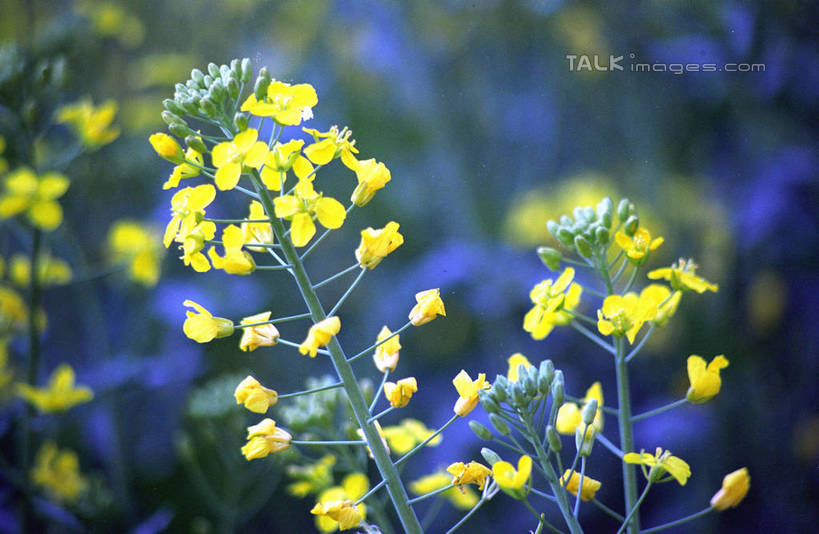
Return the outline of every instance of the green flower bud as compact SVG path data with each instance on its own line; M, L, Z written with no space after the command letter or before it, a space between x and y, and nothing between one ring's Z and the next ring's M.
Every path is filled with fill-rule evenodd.
M220 77L221 73L219 67L214 63L212 62L208 64L207 69L209 74L215 79Z
M217 116L217 108L209 97L205 97L200 100L200 107L206 116L213 117Z
M163 107L168 111L178 116L182 116L186 114L185 109L178 103L172 99L163 99Z
M524 386L527 396L531 398L537 394L538 390L537 386L538 376L538 369L532 366L528 368L521 364L519 367L518 373L519 380L523 381Z
M578 206L573 209L573 216L576 222L587 221L588 219L586 215L586 213L583 207Z
M547 229L551 235L557 239L557 233L559 229L559 224L553 220L549 220L548 222L547 220Z
M185 137L185 142L188 147L193 149L200 153L205 153L209 151L201 138L195 135L189 135Z
M559 220L560 224L560 225L565 226L567 227L572 225L573 223L572 219L566 215L562 215Z
M526 393L526 390L522 382L518 381L511 385L511 394L512 404L517 407L522 407L527 405L529 401L529 398Z
M183 124L176 123L168 124L168 128L171 133L178 137L183 138L187 137L188 135L192 135L195 133L190 128Z
M499 402L504 402L507 398L507 393L505 388L501 387L496 383L491 387L490 392L491 396Z
M201 70L197 69L192 69L190 79L194 81L199 87L204 87L204 74Z
M180 101L180 103L187 112L193 114L199 112L200 108L200 102L198 99L190 98L186 98Z
M562 442L555 428L551 425L547 425L545 433L548 444L550 449L555 452L560 452L562 449Z
M562 259L562 254L557 250L553 248L544 246L537 249L537 253L544 265L552 271L558 271L560 267L560 262Z
M619 203L617 208L617 212L618 218L621 222L625 222L628 218L631 213L631 203L627 198L623 198Z
M574 244L579 254L584 257L589 258L593 255L591 246L589 242L586 238L581 235L576 235L574 238Z
M487 427L475 420L470 420L469 425L470 429L480 438L484 440L492 440L493 438L491 431Z
M580 456L590 456L595 440L595 431L591 426L587 427L584 425L577 425L575 432L575 442L577 451ZM586 430L584 438L584 429Z
M589 221L596 221L596 213L594 209L589 206L587 206L583 208L583 210L584 218Z
M600 201L597 206L597 214L598 218L606 228L610 227L612 222L614 211L614 207L611 198L606 197Z
M271 82L271 78L268 69L264 66L259 72L254 88L254 92L257 99L261 101L265 98L267 94L267 90Z
M497 462L502 461L498 454L491 449L486 447L481 448L481 455L491 467Z
M211 86L209 90L209 98L215 103L220 103L229 95L223 81L221 79L215 81Z
M175 87L175 91L181 94L189 94L189 90L187 86L181 83L176 83L174 87Z
M250 80L252 76L252 61L248 58L243 58L241 62L241 82L246 85Z
M205 91L214 83L215 79L215 78L209 74L208 74L204 76L204 82L205 86L201 89Z
M239 82L235 79L231 78L228 82L227 87L227 92L231 99L235 100L239 98L240 89Z
M484 409L488 413L494 413L500 411L500 406L491 394L485 390L480 390L478 394L480 402Z
M235 58L231 60L229 68L230 68L231 74L231 78L233 78L238 74L240 74L240 60L237 58Z
M556 370L554 376L551 386L551 394L553 399L554 405L558 407L562 405L565 399L564 384L564 379L563 374L561 370Z
M566 226L562 226L558 229L556 237L562 243L567 246L573 246L574 235Z
M639 218L635 215L631 215L626 221L624 225L624 229L625 233L629 236L633 236L636 232L638 228L639 224Z
M595 232L595 238L597 242L602 245L606 245L610 239L610 233L608 229L604 227L598 227Z
M493 413L489 415L490 422L493 426L501 435L508 436L510 435L510 430L507 424L499 414Z
M506 376L502 375L496 375L496 378L494 383L499 389L503 389L508 393L509 382Z
M227 83L231 78L231 70L229 66L224 64L219 67L220 72L220 76L219 76L224 84L226 85Z
M195 81L191 80L187 80L185 84L187 88L191 91L195 91L199 89L198 85Z
M164 111L160 113L162 119L167 125L176 124L186 125L186 122L174 113L168 111Z
M235 114L234 119L234 124L238 131L243 131L247 129L249 120L247 115L240 112Z
M597 399L593 398L586 402L582 410L582 419L585 424L591 425L595 418L597 410L598 403Z
M540 362L538 373L538 389L542 394L547 395L549 394L551 385L555 372L553 362L547 359Z

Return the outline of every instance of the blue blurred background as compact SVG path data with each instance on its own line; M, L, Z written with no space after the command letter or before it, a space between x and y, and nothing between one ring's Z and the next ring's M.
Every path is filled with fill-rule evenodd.
M660 267L682 256L697 258L703 276L721 286L717 295L686 295L672 324L655 334L635 366L631 385L639 412L681 397L687 388L685 360L689 354L728 356L721 395L705 405L688 406L638 425L636 442L649 450L660 444L690 462L694 474L685 488L665 484L648 498L642 524L655 525L703 508L726 472L748 465L753 487L739 509L716 514L677 532L811 532L819 520L819 411L816 304L819 300L817 266L819 54L816 4L804 2L577 2L554 0L401 3L231 0L193 2L0 1L2 41L30 42L66 54L74 97L116 98L123 135L115 143L71 166L71 191L65 198L66 222L51 247L77 270L101 262L103 240L111 221L128 216L165 226L171 193L160 189L171 167L154 156L146 136L162 129L161 103L193 68L247 56L283 81L312 83L320 96L310 128L349 125L363 157L375 157L389 166L394 180L312 255L308 265L318 280L352 263L359 229L398 220L407 243L372 272L343 308L343 346L368 346L382 325L401 326L417 291L440 286L448 316L402 336L401 374L418 378L421 390L406 410L433 428L449 419L455 394L450 381L459 370L505 374L507 356L521 351L535 363L548 356L565 372L570 393L580 396L594 380L602 380L607 404L614 405L613 366L592 344L565 328L536 343L521 328L531 286L550 276L533 251L552 242L544 224L577 206L626 195L638 205L643 224L666 239L648 266ZM183 299L197 300L218 316L237 318L270 308L275 316L302 311L298 295L284 274L261 273L248 278L192 273L169 253L158 285L151 291L128 286L117 277L53 289L45 295L50 327L44 340L45 370L69 360L97 397L61 420L58 437L80 451L83 470L98 476L109 504L90 522L62 515L59 522L94 531L209 532L221 529L185 455L232 454L242 443L245 416L229 395L201 400L198 410L230 418L231 425L203 423L193 407L196 390L220 377L252 374L283 392L298 389L306 376L332 371L326 361L307 361L285 346L240 353L233 338L199 346L182 335ZM236 452L234 471L268 486L261 510L234 523L250 531L309 532L311 499L297 500L284 493L280 466L245 462ZM445 446L426 450L407 469L409 480L456 460L477 459L481 443L462 422L444 435ZM525 510L509 499L497 498L468 523L471 532L521 531L533 527ZM764 64L764 72L631 72L633 62ZM599 446L591 458L601 501L620 508L619 465ZM571 71L567 55L623 56L623 71ZM581 512L590 532L612 531L613 523L591 506ZM349 191L351 175L338 166L325 172L328 190ZM429 532L442 532L463 513L445 506ZM14 530L13 501L6 500L0 515L0 531ZM240 202L214 207L214 215L244 216ZM302 325L281 329L288 340L302 337ZM345 288L326 289L328 303ZM5 428L15 408L5 405Z

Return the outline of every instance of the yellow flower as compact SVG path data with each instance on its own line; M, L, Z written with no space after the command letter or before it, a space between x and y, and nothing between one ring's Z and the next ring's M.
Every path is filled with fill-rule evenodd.
M543 308L549 312L553 312L560 308L563 304L565 299L565 292L572 282L576 271L571 267L567 267L555 282L550 279L545 280L536 285L530 292L530 298L533 303Z
M274 234L272 230L272 226L268 223L248 222L243 222L241 228L245 245L250 250L260 252L266 252L267 248L263 247L255 247L254 244L273 244L274 240ZM259 201L252 200L249 206L249 214L246 220L255 221L268 219L263 206Z
M520 365L524 365L526 367L532 367L532 365L526 357L526 356L521 353L515 353L507 359L508 365L507 379L511 382L517 382L519 378L518 373L518 369Z
M634 342L635 336L645 322L654 318L657 313L657 307L650 302L639 298L636 293L630 292L622 296L618 295L613 295L606 297L601 310L598 310L598 330L604 335L626 336L630 344Z
M558 411L556 423L556 430L560 433L570 435L574 435L578 427L583 426L582 417L582 406L568 402L561 405ZM593 399L597 401L597 408L594 419L587 432L586 439L591 439L588 433L597 432L602 432L604 424L603 405L603 395L601 383L599 381L593 383L587 390L583 401L583 405Z
M487 477L492 474L491 470L479 462L472 461L467 464L460 462L450 464L447 468L447 472L453 476L451 483L457 486L461 486L465 484L477 484L478 490L482 490Z
M114 223L108 234L108 245L113 262L127 264L130 277L135 281L149 287L153 286L157 283L160 272L160 250L159 237L156 231L146 227L135 221L121 220Z
M644 452L638 453L632 452L626 453L623 457L624 462L630 464L639 464L650 467L650 471L646 475L647 479L656 482L663 482L670 479L659 479L666 473L678 481L681 486L684 486L691 474L690 466L680 458L671 455L670 451L664 451L658 447L654 455Z
M267 455L284 450L290 447L290 441L292 437L288 432L276 426L276 422L269 418L265 418L258 424L248 427L247 442L241 449L242 453L248 461L254 459L266 457Z
M413 377L402 379L395 383L387 381L384 385L384 394L386 398L394 408L401 408L407 406L414 393L417 392L417 380Z
M691 259L687 260L679 259L677 263L673 264L670 268L662 268L651 271L647 274L649 279L663 279L667 280L675 291L682 291L693 290L700 294L707 290L715 292L718 291L718 285L709 282L695 274L697 266Z
M119 128L110 126L118 109L117 103L112 100L108 100L95 109L91 100L86 99L77 103L61 107L57 113L57 123L67 123L86 147L93 150L109 143L116 139L120 132Z
M641 227L635 233L633 237L628 236L622 231L617 232L615 236L615 241L633 262L634 264L639 265L643 263L647 258L650 252L657 249L664 241L664 237L658 237L652 240L650 233L647 229Z
M182 149L178 142L172 137L164 133L155 133L149 137L149 141L158 155L167 160L177 164L180 164L184 162L184 154Z
M0 285L0 332L5 333L13 333L25 331L28 323L28 310L23 299L17 292L10 288Z
M582 288L579 284L572 282L565 295L562 305L555 311L549 311L548 308L537 303L533 300L536 303L524 317L523 329L531 334L532 338L538 340L543 339L549 335L555 326L564 326L569 324L573 318L572 312L576 309L579 304L582 292ZM539 297L541 294L534 291L530 296L535 296Z
M311 493L317 493L331 486L333 482L332 469L336 462L336 457L330 454L324 456L314 463L303 466L291 465L287 465L287 473L289 477L297 479L297 481L292 483L287 486L287 493L296 497L302 498Z
M750 477L747 468L744 467L726 475L723 480L721 489L711 498L710 505L718 511L723 511L729 508L735 507L742 501L749 490L750 486Z
M294 246L300 247L306 245L315 234L316 229L313 217L315 216L324 227L330 229L336 229L342 226L346 217L346 211L342 204L333 198L320 195L315 191L311 182L302 180L295 188L295 195L285 195L274 197L275 216L291 221L291 235Z
M666 286L658 284L650 284L641 291L640 296L640 300L648 303L657 308L657 312L653 320L653 324L659 327L664 326L671 317L675 314L680 302L682 294L680 291L676 291L672 294L671 290Z
M383 436L387 440L388 448L400 455L407 453L414 447L428 438L435 432L427 427L420 421L412 418L402 419L399 425L389 426L383 428ZM436 446L442 442L442 435L438 434L424 446Z
M252 92L241 106L241 111L247 111L257 116L270 117L280 125L299 125L302 120L307 120L312 117L312 109L318 102L316 91L310 84L291 85L275 80L269 84L265 98L259 101Z
M237 386L234 392L237 404L244 404L247 409L256 413L265 413L269 408L278 402L278 395L276 391L262 386L256 379L251 376L246 376Z
M304 355L308 354L312 359L316 356L319 348L327 345L331 340L340 330L341 325L340 320L337 316L332 316L324 319L310 327L308 334L304 342L299 346L299 352Z
M184 179L198 176L201 172L200 168L204 165L202 154L192 148L188 148L184 155L185 161L174 167L171 174L167 180L163 185L163 190L178 187L181 179ZM186 162L191 162L196 164L188 163Z
M486 382L484 373L480 373L476 380L472 381L466 370L461 370L459 374L453 379L453 383L460 397L452 410L459 416L464 417L470 413L475 407L479 401L478 392L482 389L486 389L491 386Z
M172 218L166 227L163 239L163 244L167 249L176 236L180 241L197 226L201 223L205 213L205 209L215 198L216 192L214 187L208 183L194 187L187 187L176 192L172 198L171 203ZM215 224L213 228L215 233Z
M300 152L305 141L293 139L285 143L277 143L269 153L260 174L263 182L269 190L280 191L287 178L287 171L292 168L298 179L306 179L313 172L313 166Z
M366 507L362 502L356 506L354 501L364 496L369 489L369 479L362 473L350 473L342 480L341 485L327 489L319 495L318 501L311 511L312 514L317 516L316 526L322 532L333 532L337 529L345 530L356 527L366 516Z
M187 337L199 343L205 343L217 338L226 337L232 335L234 331L234 327L232 321L226 318L214 317L210 312L200 305L190 300L183 301L184 306L193 308L196 312L188 310L186 313L187 318L183 325L183 331Z
M360 207L366 205L374 196L376 191L382 188L391 180L391 176L390 172L384 164L372 158L371 159L359 161L354 170L357 176L358 184L351 197L351 200L355 205Z
M46 252L39 257L38 276L38 281L42 286L46 286L64 284L68 282L72 279L72 271L69 265L61 259L53 257ZM9 266L9 276L16 285L20 287L28 287L31 279L31 267L29 259L25 256L17 254L10 259Z
M722 355L718 355L706 366L705 360L699 356L695 355L690 355L687 361L687 367L690 384L686 397L688 401L697 404L708 401L719 393L721 386L720 370L728 366L730 362Z
M277 344L280 334L277 328L272 324L259 325L243 328L243 334L239 346L242 351L252 351L261 346L273 346ZM271 311L267 311L254 315L243 318L240 322L240 325L261 323L269 320L271 315Z
M596 493L601 488L601 482L588 476L583 476L583 481L581 493L581 501L589 501L594 498ZM576 471L571 471L571 477L569 477L570 470L566 469L560 480L563 485L568 477L569 481L565 488L576 497L580 484L580 474Z
M446 316L444 304L440 297L440 290L437 288L419 292L415 296L417 304L410 310L409 319L413 325L418 326L425 324L435 319L437 315Z
M88 489L88 481L80 474L79 463L76 453L70 450L59 450L53 441L45 441L37 453L34 466L31 471L31 479L33 483L45 489L48 494L55 500L61 502L74 502Z
M232 190L238 183L244 167L259 169L266 160L268 155L267 145L263 142L258 140L258 133L256 129L249 128L235 136L232 141L223 142L214 146L212 152L212 161L217 170L215 176L215 184L221 190Z
M391 221L383 228L377 230L369 227L361 231L361 242L355 253L356 258L362 268L373 269L390 253L403 244L404 240L403 236L398 232L399 224L395 222Z
M223 229L222 240L225 255L220 257L213 246L208 251L208 255L215 269L221 269L229 274L246 275L252 273L256 267L255 263L249 252L243 250L244 242L244 235L240 228L231 224Z
M376 347L373 357L375 365L382 374L388 369L393 372L397 365L399 358L399 352L401 348L399 339L399 335L392 336L392 333L387 326L383 326L377 337L376 344L388 338L388 340L381 343Z
M352 132L345 126L340 132L338 127L334 125L326 132L320 132L314 129L302 128L305 132L313 136L315 143L308 146L305 150L305 155L314 163L318 165L323 165L328 163L333 159L340 156L343 164L351 170L355 171L358 167L358 161L355 156L359 152L355 147L355 140L350 139Z
M61 206L56 200L64 195L69 186L68 178L58 173L50 172L38 177L30 168L22 167L10 173L4 178L5 190L0 199L0 219L6 219L25 212L31 224L45 231L52 231L59 226L63 218L63 212Z
M75 372L69 364L61 364L52 373L47 387L39 388L21 383L17 384L17 394L42 412L60 412L65 411L76 405L84 403L93 399L93 393L90 388L83 386L75 387Z
M523 488L529 480L531 474L532 464L532 458L527 455L522 455L518 462L517 471L510 463L503 461L496 462L492 467L492 472L493 476L502 490L515 498L521 499L525 497L526 493Z
M451 483L451 477L447 474L443 472L437 472L423 477L410 483L409 486L410 491L416 495L423 495L450 485ZM479 498L475 491L471 488L467 486L461 486L459 491L454 487L439 494L446 498L457 508L463 510L471 509L478 502Z

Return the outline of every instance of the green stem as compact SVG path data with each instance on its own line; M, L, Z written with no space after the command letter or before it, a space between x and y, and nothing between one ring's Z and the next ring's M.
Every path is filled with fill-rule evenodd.
M612 354L616 353L615 349L609 344L600 339L597 335L587 329L575 321L571 321L570 325L583 335L596 344L608 352Z
M610 508L595 498L590 501L591 502L606 514L620 522L623 522L625 518L620 514Z
M466 514L451 528L445 534L451 534L455 532L461 526L486 502L486 498L484 494L473 508Z
M367 445L368 441L361 440L295 440L291 440L289 444L295 445L324 446L347 445Z
M390 368L386 368L388 369L383 373L383 376L379 386L374 395L372 402L369 407L370 413L372 413L378 401L380 395L386 382L390 372Z
M628 370L624 355L624 338L616 338L616 374L619 415L618 419L620 436L620 449L624 452L634 451L634 445ZM634 514L637 498L637 483L635 467L623 461L622 465L626 516L630 516ZM639 518L635 517L634 521L628 527L629 534L637 534L639 530Z
M438 435L442 432L449 426L456 421L459 417L458 415L454 415L451 419L436 431L430 435L424 440L400 458L393 463L397 467L401 465L405 461Z
M354 270L359 267L359 263L357 263L335 274L324 280L313 285L313 289L319 288Z
M376 492L382 487L383 487L386 482L387 481L383 480L377 484L355 502L356 506L368 498Z
M658 532L665 529L685 523L703 516L715 510L714 508L709 506L709 507L690 515L677 520L654 527L642 530L640 534L645 534L654 532Z
M367 270L362 268L358 275L347 290L339 299L333 307L328 313L329 316L333 316L352 293L363 277Z
M376 349L377 347L395 337L408 328L412 325L411 321L410 321L396 331L391 333L389 336L377 342L353 356L348 359L347 362L352 362L366 355L370 352Z
M387 408L381 412L373 416L368 419L368 423L374 422L383 416L389 413L395 409L393 406L389 406L391 407Z
M429 493L421 495L421 496L413 498L408 501L411 504L430 498L446 491L455 487L454 483L443 487L435 490Z
M382 477L386 482L388 492L400 521L405 531L410 534L421 534L421 527L413 509L408 502L408 496L395 465L391 461L388 453L374 424L366 422L370 415L367 404L351 365L347 359L335 335L328 345L331 360L348 397L356 422L363 432L368 443L377 467ZM257 172L251 174L251 180L270 219L272 228L282 246L282 251L288 263L293 265L293 274L313 319L316 324L327 317L314 289L297 251L289 239L282 240L285 230L281 221L274 216L275 210L272 201Z
M649 481L646 485L642 493L637 501L624 520L623 524L617 532L617 534L621 534L627 527L630 531L639 532L639 518L638 514L639 508L648 493L649 490L653 483Z
M343 386L343 384L339 382L325 386L303 391L295 392L286 394L278 395L278 400L294 397L317 393L322 391L339 388Z
M635 346L625 358L626 362L630 362L639 352L643 346L648 340L655 329L655 325L653 323L649 329L638 344Z
M688 402L687 399L680 399L676 401L655 409L636 415L631 418L631 421L634 422L656 415L675 408L684 404Z

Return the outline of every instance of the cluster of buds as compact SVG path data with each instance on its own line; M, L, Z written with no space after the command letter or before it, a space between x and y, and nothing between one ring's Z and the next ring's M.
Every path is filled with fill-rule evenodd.
M519 364L515 381L499 374L490 388L478 392L481 404L487 413L497 415L502 414L501 406L504 402L514 410L528 410L534 400L551 394L554 402L559 406L563 401L564 396L562 371L555 369L552 360L543 360L537 368L531 365Z

